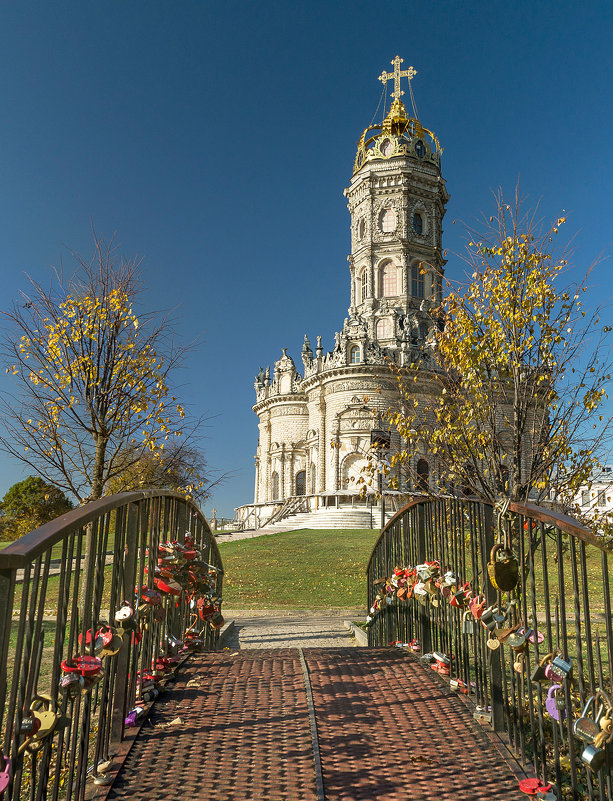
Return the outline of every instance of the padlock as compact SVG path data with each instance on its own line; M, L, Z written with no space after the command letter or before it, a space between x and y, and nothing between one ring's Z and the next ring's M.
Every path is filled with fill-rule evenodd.
M77 673L64 673L60 680L60 689L70 697L75 697L81 694L84 686L84 680L83 676Z
M531 682L537 683L542 682L549 680L546 674L546 666L550 661L554 655L553 653L549 653L543 657L538 665L535 666L530 677Z
M66 673L78 673L85 678L94 677L102 668L102 660L98 657L87 655L76 656L71 660L66 660L62 662L61 667L62 671Z
M459 580L457 576L453 571L449 570L443 575L442 581L446 586L450 587L459 585Z
M492 630L486 642L486 646L491 650L497 650L500 646L500 641L496 637Z
M596 697L596 703L601 702L600 713L597 719L598 723L599 731L595 736L592 743L588 743L580 758L594 771L598 771L603 765L607 755L607 751L613 740L613 710L610 699L606 693L599 688ZM606 709L606 713L603 717L601 713Z
M40 721L34 716L30 713L31 714L27 717L22 718L20 727L18 732L22 735L31 736L36 733L40 725Z
M545 702L546 710L553 719L558 722L566 718L565 703L561 709L558 705L556 693L562 689L562 685L558 684L554 684L550 688ZM564 703L564 697L562 694L561 699Z
M605 711L605 707L602 703L596 709L597 696L595 695L589 698L580 717L575 720L573 729L575 736L584 742L592 745L596 737L600 734L601 730L599 725ZM593 709L592 713L596 717L589 717L589 713Z
M9 785L10 781L10 776L11 760L3 755L2 751L0 751L0 795L6 790Z
M209 622L211 627L215 630L218 630L222 628L225 622L223 616L218 609Z
M472 635L474 632L474 619L470 611L465 611L462 617L462 635Z
M480 620L484 611L486 607L486 598L484 594L479 594L472 597L469 601L469 608L473 616L476 620Z
M494 618L495 611L495 606L491 606L486 609L483 612L480 619L483 626L489 631L493 631L496 627L496 622Z
M470 586L468 582L458 588L455 593L452 593L450 600L450 604L456 607L460 608L464 608L468 605Z
M519 628L508 636L506 643L511 649L517 652L521 652L525 649L527 641L525 631L523 628Z
M514 589L517 584L519 576L519 568L517 560L510 550L503 548L502 543L497 543L492 548L490 554L490 559L487 565L488 573L490 581L496 590L508 592Z
M513 664L513 668L515 672L519 674L523 674L524 668L524 651L518 651L517 656Z
M560 656L556 656L552 661L549 670L549 674L547 677L555 681L562 681L570 676L572 669L572 662L571 658L565 659Z
M124 721L124 725L129 728L137 725L141 721L143 717L145 712L144 708L137 706L130 711Z
M597 747L593 744L587 744L581 755L581 759L592 771L598 771L603 766L606 756L606 750L602 747Z
M103 638L97 633L94 636L94 646L93 651L95 655L99 654L104 646ZM86 632L85 637L85 644L88 651L91 651L92 633L91 629ZM83 633L80 633L78 637L78 641L80 645L83 645Z

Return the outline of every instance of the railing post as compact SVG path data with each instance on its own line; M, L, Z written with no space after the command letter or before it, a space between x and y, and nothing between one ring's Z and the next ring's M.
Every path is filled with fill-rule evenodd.
M425 503L420 503L416 506L417 524L417 554L419 563L422 564L427 560L426 533L425 516L426 512ZM430 653L432 645L431 628L428 607L419 603L420 639L422 654Z
M11 628L14 597L15 577L16 571L12 569L0 570L0 695L0 731L3 722L7 685L8 653ZM5 743L6 753L9 749L9 743Z
M502 678L502 648L491 651L487 648L490 660L490 679L492 726L495 731L504 731L504 708ZM482 545L484 551L482 556L484 564L488 561L490 552L494 544L494 525L493 508L489 505L484 505L484 541ZM486 602L488 606L498 603L498 593L486 576L484 578L484 587L486 598Z
M129 677L132 632L127 632L123 634L124 645L117 655L116 670L116 676L112 709L112 717L110 733L110 745L117 746L123 738L124 722L127 710L126 706ZM127 511L125 524L126 528L125 539L124 564L123 597L129 599L133 598L136 578L136 568L139 543L139 513L137 504L129 504ZM115 610L110 609L110 617Z

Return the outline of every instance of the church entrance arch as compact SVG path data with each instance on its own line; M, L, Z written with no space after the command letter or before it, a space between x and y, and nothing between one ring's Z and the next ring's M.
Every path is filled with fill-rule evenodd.
M306 495L306 470L301 470L296 473L295 480L295 493L297 496Z
M356 453L350 453L343 461L341 469L341 484L340 489L359 489L358 482L362 474L362 469L366 466L367 461L362 454Z

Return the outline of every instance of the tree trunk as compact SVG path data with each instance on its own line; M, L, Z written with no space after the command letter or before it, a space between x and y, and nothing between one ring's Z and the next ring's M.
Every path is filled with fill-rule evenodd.
M108 438L104 436L99 435L96 439L96 448L94 465L92 479L91 492L89 498L90 501L96 500L102 497L104 486L103 478L106 452L106 447L108 442Z

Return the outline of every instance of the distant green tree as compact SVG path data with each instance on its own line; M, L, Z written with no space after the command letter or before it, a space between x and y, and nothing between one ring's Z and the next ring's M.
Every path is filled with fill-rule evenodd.
M0 539L7 541L15 540L32 530L72 509L73 505L60 489L46 482L42 478L35 476L30 476L25 479L14 484L6 493L0 504Z

